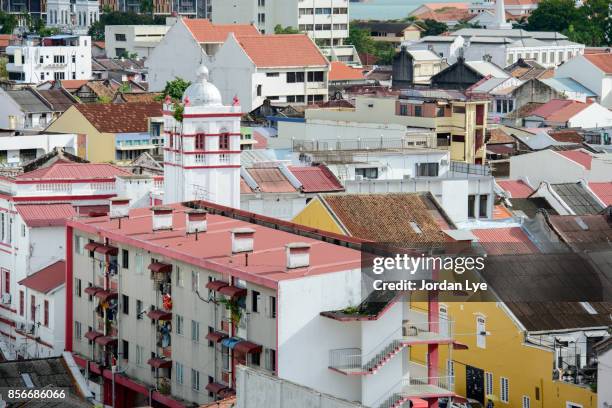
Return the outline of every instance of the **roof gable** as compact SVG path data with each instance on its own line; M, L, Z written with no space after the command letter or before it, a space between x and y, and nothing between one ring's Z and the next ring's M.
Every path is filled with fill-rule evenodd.
M599 53L597 54L588 54L582 55L586 60L608 75L612 75L612 53Z
M261 35L254 25L242 24L214 24L207 19L182 19L183 24L186 26L198 43L224 43L230 33L232 33L237 37L248 35L249 36L256 36Z

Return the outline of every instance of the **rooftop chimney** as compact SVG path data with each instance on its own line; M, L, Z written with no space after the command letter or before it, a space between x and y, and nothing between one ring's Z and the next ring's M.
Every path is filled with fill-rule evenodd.
M122 198L116 197L110 199L110 218L121 218L128 217L130 200L129 198Z
M252 252L254 247L254 238L255 230L251 228L236 228L231 231L232 235L232 254L247 252Z
M152 218L152 231L163 230L167 230L172 229L173 223L173 207L155 206L151 208L153 213Z
M310 263L310 249L311 245L306 243L296 243L290 243L286 245L287 269L293 269L297 268L308 267Z
M199 232L205 232L207 229L207 211L202 209L191 209L186 211L186 230L187 234L191 234Z

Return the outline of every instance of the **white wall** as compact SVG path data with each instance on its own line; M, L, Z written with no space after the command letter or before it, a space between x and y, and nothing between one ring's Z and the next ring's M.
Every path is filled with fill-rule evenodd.
M339 309L360 303L362 299L360 269L339 272L281 281L278 288L278 377L351 401L359 400L361 396L361 386L358 377L342 375L329 369L329 351L333 349L352 347L360 347L360 325L355 322L341 322L320 316L320 312Z
M555 77L560 78L568 77L572 78L586 87L598 95L600 103L607 108L612 108L612 76L606 76L604 72L589 62L584 56L580 55L570 60L558 67L555 73Z
M75 154L77 146L77 134L41 134L29 135L25 135L0 137L0 151L7 151L7 164L16 166L21 165L19 154L20 150L27 149L37 149L41 155L49 152L58 147L65 149L67 152ZM7 118L3 115L0 115L0 127L4 127L1 122Z
M194 81L196 78L196 69L204 62L206 62L206 54L200 45L194 38L181 19L171 27L162 41L154 49L151 53L149 58L145 61L145 66L148 70L149 90L155 92L163 90L167 82L178 77L182 78L187 81Z
M0 114L0 128L9 129L13 126L9 120L9 116L15 116L15 122L14 127L17 129L23 129L25 124L25 115L18 104L4 91L4 89L0 88L0 110L3 114ZM0 138L0 143L2 142L2 138Z
M605 353L598 355L598 375L597 390L598 408L608 408L612 406L612 387L608 386L612 383L612 349L609 348Z
M568 123L568 127L585 128L595 128L612 126L612 111L597 103L592 103L590 106L573 116Z

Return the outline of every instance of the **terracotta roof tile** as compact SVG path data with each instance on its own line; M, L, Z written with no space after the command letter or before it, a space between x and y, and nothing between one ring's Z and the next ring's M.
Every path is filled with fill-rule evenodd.
M79 88L88 82L88 80L61 80L61 83L62 87L68 90L75 90Z
M515 139L510 135L505 132L500 128L493 128L489 130L490 137L486 144L505 144L514 143Z
M598 198L607 206L612 205L612 182L592 182L587 184L589 187Z
M57 261L22 280L17 283L35 291L45 294L65 283L65 261Z
M338 61L333 61L330 66L329 79L331 81L340 81L359 80L363 80L364 76L362 70L358 68L353 68L342 62Z
M59 112L63 112L73 105L77 103L70 95L65 89L51 89L47 90L38 90L38 93L48 102L52 105L54 111Z
M131 92L129 93L119 93L115 100L120 99L125 103L152 103L157 102L157 99L163 94L159 92Z
M612 74L612 53L599 53L597 54L589 54L583 55L587 60L607 74Z
M302 191L306 193L344 191L344 187L342 185L332 172L325 165L320 165L316 166L300 167L293 166L289 168L293 175L299 180L302 185Z
M327 66L328 62L314 42L305 34L283 34L281 35L274 35L242 36L237 38L240 45L256 66L261 67L292 67L315 66Z
M570 150L566 151L557 151L557 153L567 158L568 159L580 164L584 167L589 170L591 169L592 157L591 155L581 150Z
M460 21L468 19L473 16L467 9L458 8L454 7L448 7L435 10L429 10L414 16L421 20L425 20L429 19L441 22Z
M534 190L521 180L498 180L497 183L502 189L510 194L511 198L526 198L534 192Z
M213 24L207 19L184 19L182 20L194 37L199 43L224 43L230 33L234 33L238 37L246 35L252 36L255 35L259 35L259 32L254 25L242 24Z
M472 233L477 237L479 242L488 254L494 255L515 254L525 254L538 253L539 249L533 244L525 232L519 227L511 227L507 228L473 229Z
M439 243L446 242L451 239L441 230L445 229L435 218L442 218L438 210L432 203L428 194L406 193L404 194L368 194L324 195L323 199L340 223L345 226L351 236L376 242L389 242L407 245Z
M152 103L105 104L79 104L75 106L96 129L101 132L114 133L148 132L148 117L162 117L162 102L154 102Z
M275 168L250 168L246 170L257 183L260 191L270 193L283 193L296 192L296 189L288 180L278 168L274 167Z
M57 162L50 166L37 169L30 172L24 173L17 176L15 180L59 180L98 179L106 179L113 178L117 176L127 175L131 175L131 173L116 166L105 163L75 163Z
M578 113L587 108L590 104L572 100L566 100L554 99L534 110L530 115L541 117L548 121L555 122L566 122Z
M551 137L557 141L562 142L582 143L583 139L582 135L578 132L574 130L559 130L557 131L552 131L548 133Z
M48 227L65 225L66 220L76 215L74 208L69 204L20 204L15 207L28 227Z

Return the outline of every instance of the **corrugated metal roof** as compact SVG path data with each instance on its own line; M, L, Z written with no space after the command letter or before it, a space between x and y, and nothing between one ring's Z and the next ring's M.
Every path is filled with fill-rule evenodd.
M538 79L542 82L546 84L555 90L562 93L568 92L572 92L581 93L592 97L596 96L596 94L573 79L571 78L546 78L542 79Z
M488 254L494 255L515 254L522 254L539 253L538 249L523 230L519 227L510 227L507 228L473 229L472 233L477 237L479 242Z
M501 68L494 64L490 62L486 61L466 61L465 64L479 73L483 76L487 76L489 75L496 78L508 78L511 76Z
M5 92L26 112L33 113L52 112L52 109L43 102L35 93L31 88L25 88L27 89L15 90L10 90Z
M533 193L534 190L521 180L498 180L497 183L503 190L509 193L511 198L526 198Z
M246 170L257 183L261 192L274 193L288 193L298 191L293 186L277 167L267 168L250 168Z
M289 167L290 170L302 185L302 191L306 193L344 191L344 188L339 181L327 167L323 165L317 166L299 167L293 166Z
M22 280L17 283L35 291L45 294L65 283L65 273L66 265L65 261L57 261Z
M588 183L589 187L598 198L607 206L612 205L612 182L596 182L594 183Z
M26 225L30 227L43 227L60 226L64 225L67 219L73 217L77 214L71 204L20 204L15 206L18 212L23 219Z
M103 179L108 179L123 175L131 175L131 173L116 166L104 163L62 163L58 162L48 167L41 168L16 176L16 180L55 180L60 179L65 180L94 179L98 178Z
M584 215L597 214L604 209L586 190L580 183L563 183L561 184L551 184L551 187L559 196L572 210L577 215Z
M566 151L558 151L557 153L567 158L568 159L580 164L586 169L590 170L592 162L592 156L589 154L580 150L570 150Z

